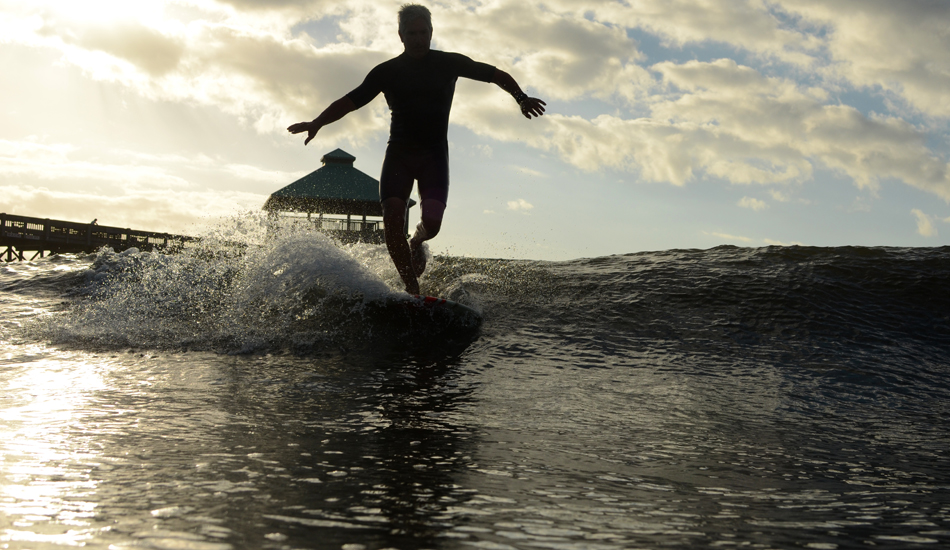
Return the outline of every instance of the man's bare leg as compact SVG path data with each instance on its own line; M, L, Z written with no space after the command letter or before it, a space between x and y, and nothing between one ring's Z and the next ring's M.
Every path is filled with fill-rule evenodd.
M433 199L424 199L421 204L421 219L409 243L412 267L415 275L419 277L425 272L427 257L421 243L433 238L439 233L446 205L440 201Z
M418 280L412 268L412 258L409 244L404 233L406 221L406 202L399 198L393 197L382 201L384 221L384 230L387 247L391 257L408 293L416 295L420 294L420 290Z

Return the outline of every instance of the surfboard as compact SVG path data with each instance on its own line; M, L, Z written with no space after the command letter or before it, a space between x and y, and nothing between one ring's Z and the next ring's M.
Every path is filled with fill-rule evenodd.
M478 328L482 320L481 316L475 309L455 301L444 298L408 294L391 297L387 302L387 308L404 314L411 320L445 328L468 329Z

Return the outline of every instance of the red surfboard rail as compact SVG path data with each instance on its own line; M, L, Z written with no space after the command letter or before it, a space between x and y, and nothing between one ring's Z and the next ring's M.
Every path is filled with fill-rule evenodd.
M412 295L415 298L423 300L422 305L426 307L433 307L447 304L448 300L447 299L428 296Z

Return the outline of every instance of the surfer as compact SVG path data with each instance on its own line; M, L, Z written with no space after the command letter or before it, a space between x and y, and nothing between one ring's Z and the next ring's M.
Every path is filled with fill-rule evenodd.
M512 95L527 119L543 115L545 102L527 95L510 74L488 64L477 62L463 55L429 49L433 31L429 9L417 4L405 4L398 12L398 34L404 46L402 54L373 68L358 87L333 103L312 121L293 124L287 130L293 134L307 132L306 146L321 128L364 106L382 92L391 110L390 136L380 176L380 199L383 211L386 246L408 293L420 294L418 279L425 271L426 257L422 244L439 233L447 202L449 179L447 134L450 109L458 76L493 83ZM408 202L414 181L418 181L418 191L421 198L421 220L408 242L404 233Z

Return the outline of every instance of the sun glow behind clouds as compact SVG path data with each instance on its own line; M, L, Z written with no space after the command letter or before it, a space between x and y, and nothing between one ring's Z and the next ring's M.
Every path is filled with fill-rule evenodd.
M52 12L56 16L75 22L95 22L101 24L119 20L155 21L162 18L166 2L159 0L31 0L32 5L39 10Z

